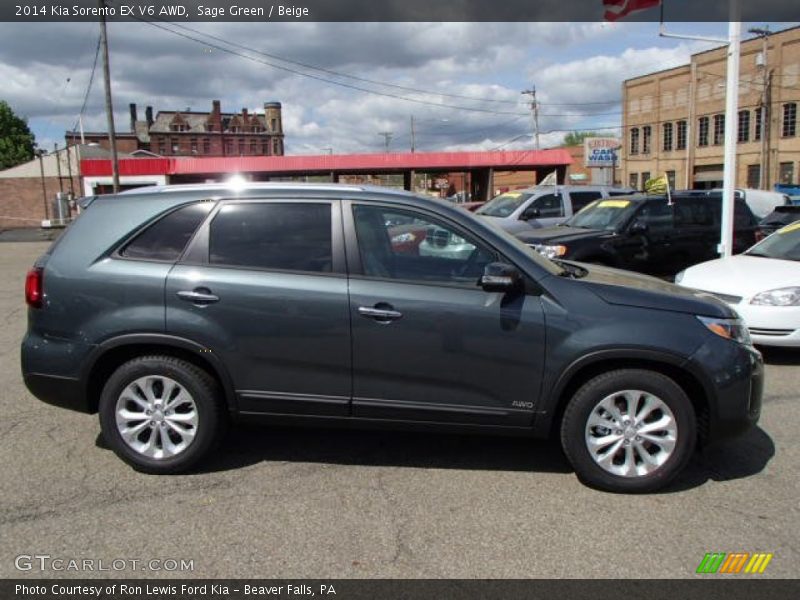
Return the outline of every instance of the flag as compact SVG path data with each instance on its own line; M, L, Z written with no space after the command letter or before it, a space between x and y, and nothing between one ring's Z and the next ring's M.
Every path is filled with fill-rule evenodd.
M660 195L665 194L668 198L668 203L672 205L669 181L666 173L659 177L648 179L644 185L645 192L648 194L653 194Z
M603 0L603 4L605 8L604 19L607 21L615 21L624 17L630 13L655 7L661 4L661 0Z
M557 185L557 171L555 170L550 173L543 179L537 184L541 186L552 185Z

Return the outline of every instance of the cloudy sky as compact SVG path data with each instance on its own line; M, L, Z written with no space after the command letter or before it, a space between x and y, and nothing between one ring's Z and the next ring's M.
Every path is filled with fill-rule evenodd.
M411 145L410 118L415 117L417 151L531 148L532 118L521 91L535 85L540 103L540 126L542 147L558 145L568 130L601 129L611 134L619 133L621 84L624 79L688 62L690 54L714 46L708 43L659 38L657 23L194 23L184 24L110 23L109 28L112 80L117 131L129 131L128 104L138 103L141 119L146 104L162 110L210 110L211 100L220 98L224 111L260 110L266 100L283 102L287 154L382 152L385 140L378 132L393 132L390 151L407 151ZM52 149L76 123L87 92L98 39L98 23L0 23L0 96L29 121L41 147ZM83 120L85 130L106 130L101 71L99 64L86 103ZM667 26L671 32L726 37L727 23L684 23ZM771 24L773 30L789 25Z

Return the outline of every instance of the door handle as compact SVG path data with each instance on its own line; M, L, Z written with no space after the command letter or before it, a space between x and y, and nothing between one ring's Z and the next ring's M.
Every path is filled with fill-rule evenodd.
M217 302L221 299L212 293L206 288L198 288L191 291L178 291L176 294L179 299L193 303L197 305L203 305Z
M358 310L359 314L367 318L371 318L382 323L387 323L402 318L402 313L394 310L390 307L384 308L379 308L380 304L375 307L359 307Z

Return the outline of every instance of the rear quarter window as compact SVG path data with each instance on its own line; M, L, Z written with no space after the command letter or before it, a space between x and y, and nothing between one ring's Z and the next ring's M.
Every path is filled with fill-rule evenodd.
M180 257L189 241L194 233L213 207L213 202L201 202L177 208L149 226L121 249L119 254L124 257L134 259L164 261L176 261Z

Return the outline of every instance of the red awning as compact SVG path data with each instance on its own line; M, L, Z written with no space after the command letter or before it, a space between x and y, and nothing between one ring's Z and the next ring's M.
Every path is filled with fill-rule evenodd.
M458 171L479 168L492 168L496 170L526 170L551 167L564 167L572 163L572 158L564 148L535 151L398 153L302 156L182 157L142 158L128 158L119 160L120 176L165 175L230 173L273 173L277 174L383 172L418 170ZM111 161L107 159L86 159L81 161L81 175L87 177L111 175Z

